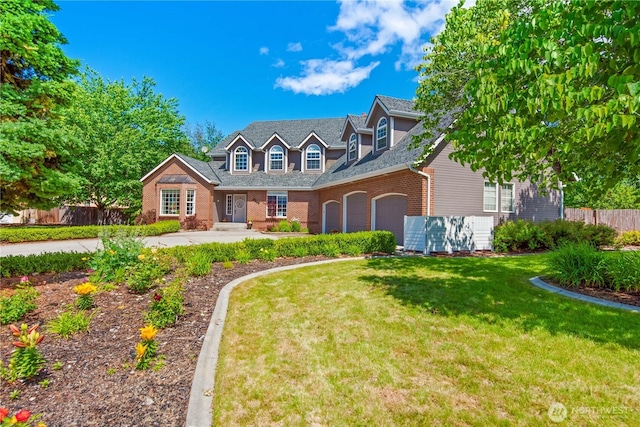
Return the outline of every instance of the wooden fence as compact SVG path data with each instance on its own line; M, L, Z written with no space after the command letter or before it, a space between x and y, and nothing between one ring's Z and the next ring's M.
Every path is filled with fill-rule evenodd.
M30 209L24 212L23 222L33 222L39 224L53 224L76 225L95 225L99 224L98 209L94 207L76 206L55 208L48 211ZM128 219L128 215L121 210L115 209L108 209L103 212L102 224L120 224L127 223Z
M640 209L629 209L601 210L597 209L593 210L573 208L564 208L564 219L571 221L581 221L587 224L605 224L615 229L620 232L635 230L640 230Z

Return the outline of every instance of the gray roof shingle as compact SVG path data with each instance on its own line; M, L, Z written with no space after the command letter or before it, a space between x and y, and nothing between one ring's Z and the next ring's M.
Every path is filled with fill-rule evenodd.
M299 171L293 171L282 174L268 174L264 172L256 172L242 175L232 174L225 169L225 161L214 161L209 164L220 179L220 186L231 188L293 188L310 189L314 182L318 179L318 175L310 174L306 174Z
M377 95L377 97L380 101L388 110L392 110L410 113L420 114L420 112L415 110L415 105L414 101L386 96L381 95Z
M211 166L211 162L205 162L179 153L175 153L177 157L178 157L204 177L212 183L215 184L219 184L220 182L219 178L214 171Z
M331 148L344 148L345 144L340 139L340 133L344 122L344 118L327 118L323 119L308 119L265 121L255 121L251 123L243 130L234 132L222 141L213 151L217 153L240 135L254 148L259 148L272 137L276 133L288 144L293 147L299 147L306 138L313 132L327 144Z

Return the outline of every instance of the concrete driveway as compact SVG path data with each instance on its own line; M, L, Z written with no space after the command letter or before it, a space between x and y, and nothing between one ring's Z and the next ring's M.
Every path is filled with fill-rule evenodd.
M246 238L255 239L266 238L277 239L278 235L264 234L254 230L239 229L235 230L216 231L212 230L208 231L183 231L144 238L145 246L150 247L168 247L217 242L222 243L239 242ZM96 239L84 239L5 244L0 245L0 256L40 254L50 252L93 252L102 247L100 240Z

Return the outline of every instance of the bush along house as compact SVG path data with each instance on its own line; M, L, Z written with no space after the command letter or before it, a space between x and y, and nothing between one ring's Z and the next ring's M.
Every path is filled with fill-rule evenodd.
M155 213L155 220L174 219L184 220L194 216L208 228L219 222L246 223L251 221L254 229L264 230L283 220L298 221L312 233L350 232L366 230L388 230L394 233L399 244L403 244L404 216L447 215L493 216L495 224L504 219L552 220L560 217L562 194L556 190L541 195L536 186L528 182L516 181L499 185L483 178L481 171L476 172L449 159L452 147L443 141L443 135L424 142L435 145L433 153L416 164L423 148L409 148L414 135L422 134L421 114L413 109L413 101L377 95L367 114L325 119L257 121L230 135L208 154L212 160L205 162L175 153L143 177L143 213Z

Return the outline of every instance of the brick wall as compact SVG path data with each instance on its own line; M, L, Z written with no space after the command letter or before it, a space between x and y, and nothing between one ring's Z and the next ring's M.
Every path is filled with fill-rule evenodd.
M365 191L367 196L367 229L371 229L371 200L379 196L390 193L407 194L407 215L414 216L427 215L427 178L409 170L406 170L378 177L356 181L351 183L325 189L319 191L318 223L309 228L312 233L322 233L321 207L326 201L336 200L340 203L342 212L343 195L358 191ZM434 169L425 168L421 171L431 175L430 184L431 189L430 195L431 211L434 206ZM341 218L340 227L343 228L343 218Z
M201 220L208 230L213 226L213 185L209 184L204 180L196 175L191 169L187 167L179 160L172 159L143 182L142 212L156 210L156 220L163 220L176 219L182 221L185 219L186 201L186 190L191 189L195 190L195 213L198 219ZM180 189L180 215L161 216L160 199L160 189ZM165 175L188 175L196 183L157 183Z

